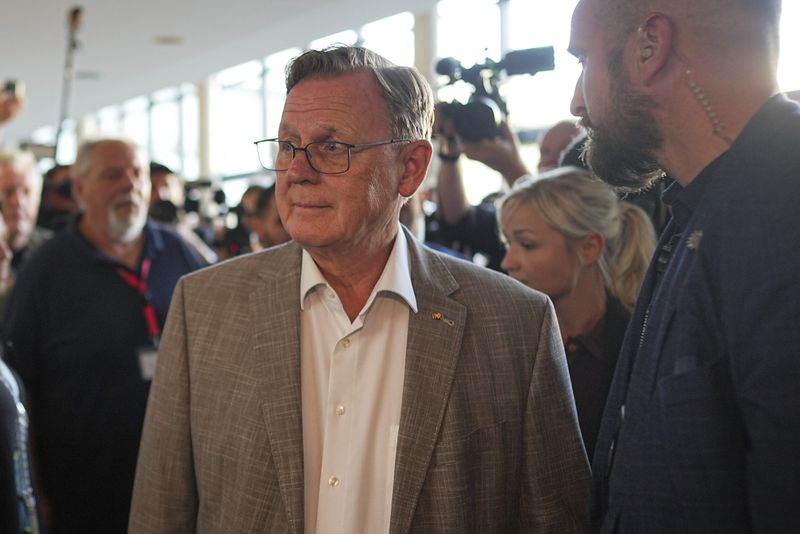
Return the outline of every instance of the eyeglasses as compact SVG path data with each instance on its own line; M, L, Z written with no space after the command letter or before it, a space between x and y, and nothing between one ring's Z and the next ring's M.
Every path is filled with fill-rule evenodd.
M305 152L309 165L316 171L322 174L342 174L347 172L350 168L353 149L367 148L384 145L411 142L413 139L393 139L368 143L354 144L332 141L311 142L302 147L294 146L291 142L273 138L255 142L260 163L264 169L274 171L284 171L288 170L298 151Z

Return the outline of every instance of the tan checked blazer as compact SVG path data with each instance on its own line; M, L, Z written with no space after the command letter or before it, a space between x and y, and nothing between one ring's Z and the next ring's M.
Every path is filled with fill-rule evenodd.
M438 254L420 245L407 233L410 251L411 276L420 312L411 314L391 516L390 534L419 533L580 533L588 530L589 470L579 433L565 359L552 307L547 298L502 275ZM131 534L205 533L304 533L299 313L301 247L293 243L233 260L183 278L175 292L147 409L131 512Z

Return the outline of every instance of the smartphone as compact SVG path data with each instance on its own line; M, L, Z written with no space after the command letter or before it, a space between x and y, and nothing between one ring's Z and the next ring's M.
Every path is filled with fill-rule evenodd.
M20 98L24 95L25 87L23 82L16 80L10 79L6 80L3 86L3 92L13 97Z

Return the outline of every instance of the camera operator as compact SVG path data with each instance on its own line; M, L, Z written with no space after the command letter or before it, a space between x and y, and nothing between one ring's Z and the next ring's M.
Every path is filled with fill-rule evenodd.
M443 112L443 104L436 106L435 130L438 143L439 167L437 185L438 208L436 216L435 231L430 232L431 240L456 250L470 257L479 254L487 259L486 267L499 271L505 249L499 239L495 209L489 199L476 206L470 205L467 199L459 161L462 155L485 164L500 173L510 187L519 177L530 174L520 156L516 138L505 121L500 123L497 137L470 142L457 133L453 119Z

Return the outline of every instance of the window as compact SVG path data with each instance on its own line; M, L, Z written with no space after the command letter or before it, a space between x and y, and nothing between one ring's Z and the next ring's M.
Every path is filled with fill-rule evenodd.
M101 134L111 135L120 133L122 129L121 113L122 111L121 106L109 106L98 111L97 116L97 124L100 135Z
M354 45L358 40L358 34L353 30L345 30L311 41L308 46L309 49L321 49L334 44L339 44Z
M300 49L296 48L292 48L271 55L266 58L265 62L267 70L265 83L266 113L265 119L266 127L266 132L264 137L277 137L280 120L286 95L285 76L285 68L288 62L301 53ZM251 143L251 148L255 155L255 149Z
M576 82L580 74L580 67L572 56L567 52L571 18L576 2L572 0L556 2L531 2L527 0L509 0L509 28L508 43L512 50L549 46L554 48L555 70L539 72L533 76L521 75L510 77L502 89L516 126L528 128L546 128L561 120L572 118L569 108Z
M122 131L125 136L141 148L149 152L150 143L149 124L149 107L150 105L148 97L138 97L128 101L123 104Z
M199 147L199 103L196 86L187 83L181 86L181 99L180 103L181 109L181 149L182 159L181 172L185 179L192 180L199 178L200 170Z
M414 64L414 18L411 13L405 12L373 22L362 27L360 34L363 46L377 52L396 64L410 66Z
M264 137L263 112L263 79L264 67L262 61L252 61L222 71L214 77L220 93L212 111L212 129L211 148L213 152L214 170L226 176L252 172L260 168L256 152L253 148L253 142Z
M151 159L167 166L177 172L182 172L181 141L181 91L174 87L161 90L152 95L152 105L150 113L151 135Z
M500 15L496 0L441 0L438 5L437 12L438 16L437 35L437 53L439 57L454 57L467 67L479 63L483 63L487 57L499 60L500 50Z

